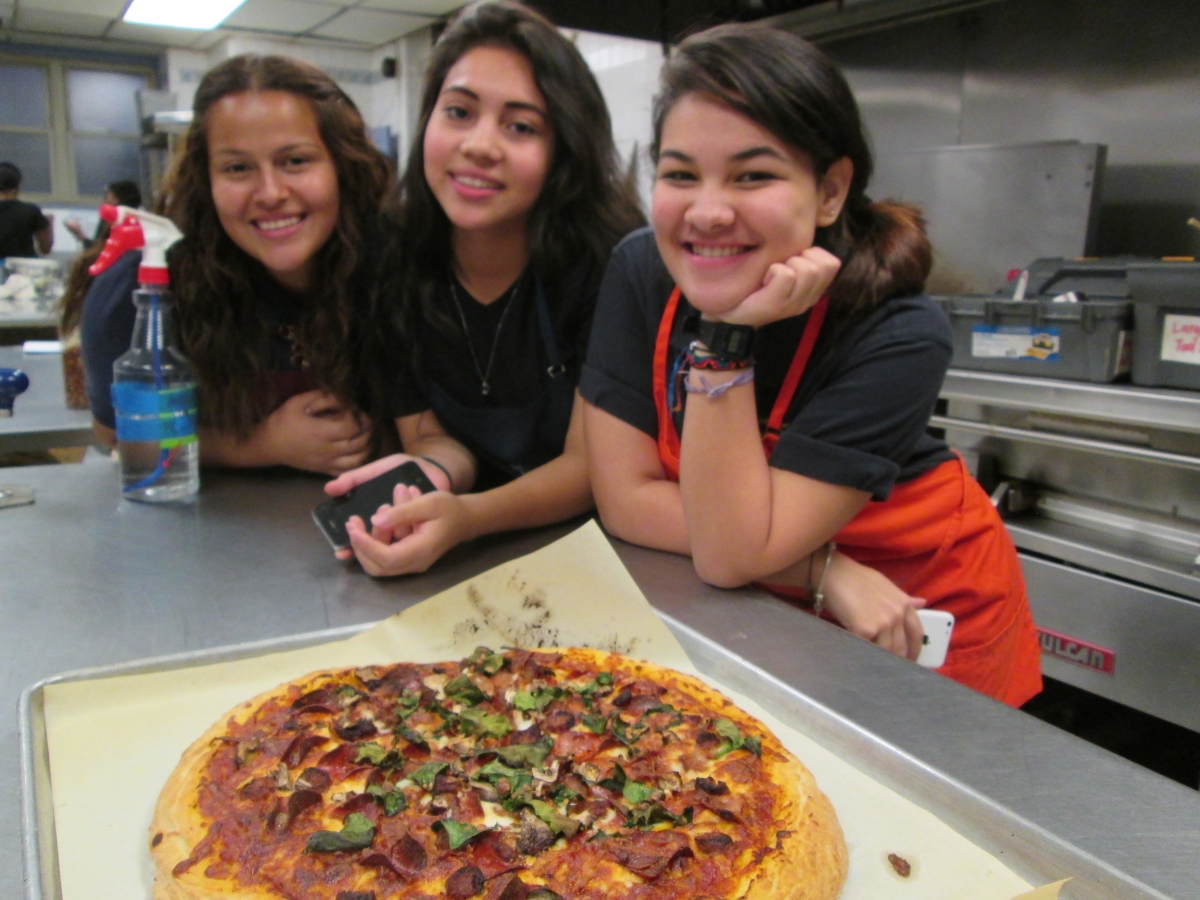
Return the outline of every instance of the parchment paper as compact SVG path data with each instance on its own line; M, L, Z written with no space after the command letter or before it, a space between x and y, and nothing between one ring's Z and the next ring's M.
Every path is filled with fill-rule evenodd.
M427 600L348 640L250 659L158 673L52 685L45 689L45 710L63 900L135 900L150 897L152 875L147 834L156 797L186 747L224 713L247 698L316 669L401 661L429 662L466 657L476 646L588 646L617 651L697 675L681 646L648 604L597 526L592 522L543 550L501 566ZM1031 887L999 862L911 802L871 780L811 740L776 721L751 700L726 690L744 709L760 718L812 771L837 810L850 849L850 874L842 900L1008 900ZM885 858L890 852L903 856L913 867L909 879L899 878Z

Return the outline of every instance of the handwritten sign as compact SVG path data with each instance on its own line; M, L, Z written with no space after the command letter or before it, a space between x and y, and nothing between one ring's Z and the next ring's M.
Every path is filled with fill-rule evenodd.
M1160 356L1160 360L1196 365L1200 365L1200 316L1168 314L1164 318L1162 342Z

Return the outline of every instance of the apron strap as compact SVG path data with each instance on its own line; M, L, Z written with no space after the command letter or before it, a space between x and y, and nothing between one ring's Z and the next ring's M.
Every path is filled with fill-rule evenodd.
M653 363L653 392L658 418L657 450L660 461L668 478L676 483L679 479L680 441L668 402L668 391L670 338L682 291L676 285L670 296L660 322L656 339Z
M679 477L680 440L668 402L670 371L670 338L681 297L681 290L677 285L671 293L661 319L656 338L653 365L653 390L658 418L658 431L657 444L659 458L669 479L677 482ZM762 438L764 453L769 457L779 439L783 426L783 419L795 396L799 384L811 356L828 310L829 299L824 295L811 310L799 343L769 417L766 432Z
M795 396L796 391L813 351L828 309L829 301L827 296L823 296L811 310L799 344L767 421L767 434L764 438L764 444L768 437L772 438L771 447L766 449L769 455L783 428L783 419Z
M556 378L565 373L565 366L562 362L555 337L554 330L541 280L535 277L535 304L540 334L550 364L546 370L551 379Z

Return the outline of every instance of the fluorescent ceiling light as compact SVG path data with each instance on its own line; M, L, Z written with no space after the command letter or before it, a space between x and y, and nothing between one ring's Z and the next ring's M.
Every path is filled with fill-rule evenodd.
M206 30L214 29L235 10L243 4L244 0L133 0L123 17L124 21L129 23Z

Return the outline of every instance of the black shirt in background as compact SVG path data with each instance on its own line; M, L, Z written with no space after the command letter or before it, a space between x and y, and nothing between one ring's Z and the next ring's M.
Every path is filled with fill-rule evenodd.
M953 456L946 443L929 435L926 428L952 353L952 331L942 310L926 296L888 300L851 334L827 365L806 371L769 464L819 480L868 492L877 500L886 499L895 483L912 480ZM586 363L579 384L585 400L656 438L659 428L653 394L653 354L659 323L674 284L658 252L651 229L632 233L615 249L602 285ZM781 386L807 320L807 314L771 324L758 331L754 388L760 421L765 422ZM696 336L683 331L690 305L680 302L671 337L671 364Z
M0 258L15 257L37 257L34 243L34 235L48 227L50 223L38 206L16 199L0 200Z

